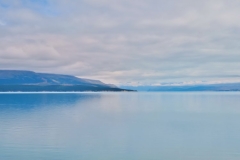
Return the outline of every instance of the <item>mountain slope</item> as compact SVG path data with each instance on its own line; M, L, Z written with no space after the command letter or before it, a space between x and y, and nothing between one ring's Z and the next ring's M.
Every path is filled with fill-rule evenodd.
M30 71L7 70L0 70L0 91L43 91L41 90L48 91L104 91L126 91L121 89L120 89L112 85L105 84L100 81L96 80L84 79L69 75L52 74L42 73L38 73Z

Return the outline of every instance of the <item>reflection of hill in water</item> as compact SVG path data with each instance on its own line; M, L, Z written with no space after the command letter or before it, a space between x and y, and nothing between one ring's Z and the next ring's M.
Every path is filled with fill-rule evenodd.
M60 93L62 94L56 93L47 93L35 94L29 93L26 93L22 94L0 94L0 110L13 108L11 109L32 109L38 107L51 106L53 105L57 107L57 106L68 105L73 105L77 103L95 99L100 98L100 94L94 93L88 94L90 93Z

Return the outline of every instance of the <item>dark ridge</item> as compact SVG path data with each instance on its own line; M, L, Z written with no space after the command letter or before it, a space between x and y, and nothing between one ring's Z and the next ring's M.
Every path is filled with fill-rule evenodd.
M53 91L60 92L74 92L91 91L97 91L95 92L104 91L116 91L114 92L121 91L132 91L130 90L123 89L117 88L113 88L101 86L96 86L78 85L0 85L0 92L39 92L44 91L49 92Z

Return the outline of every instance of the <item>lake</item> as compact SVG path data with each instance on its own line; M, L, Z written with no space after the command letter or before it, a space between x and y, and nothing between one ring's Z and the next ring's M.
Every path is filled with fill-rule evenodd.
M240 92L180 92L144 93L130 92L112 93L107 93L0 93L0 159L3 160L240 160Z

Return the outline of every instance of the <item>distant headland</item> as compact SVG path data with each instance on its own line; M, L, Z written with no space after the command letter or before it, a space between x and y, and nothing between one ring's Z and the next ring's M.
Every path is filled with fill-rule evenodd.
M92 91L96 92L103 91L133 91L131 90L118 88L118 87L114 85L106 84L98 80L94 80L75 77L76 76L66 75L57 74L41 73L37 73L32 71L18 70L0 70L0 92L41 92L45 91L50 92L75 92Z

